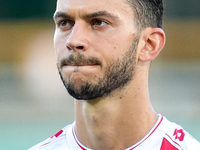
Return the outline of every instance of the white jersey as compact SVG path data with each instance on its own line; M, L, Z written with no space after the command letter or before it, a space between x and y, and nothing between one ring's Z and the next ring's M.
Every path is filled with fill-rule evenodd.
M139 142L128 148L125 150L200 150L200 143L196 140L187 132L180 126L167 120L166 118L160 115L159 114L159 118L157 122L148 134L141 140ZM74 131L75 122L72 124L67 126L60 131L58 133L42 142L35 146L29 149L30 150L91 150L80 143L76 136L75 132Z

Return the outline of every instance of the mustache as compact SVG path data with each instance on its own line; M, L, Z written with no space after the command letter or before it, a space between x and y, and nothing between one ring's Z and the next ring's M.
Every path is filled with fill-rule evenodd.
M102 66L102 64L100 60L98 58L94 57L90 57L83 55L85 54L78 53L74 53L70 55L66 58L64 58L60 61L59 66L59 68L62 68L64 66L68 66L66 65L73 66L89 65L98 65Z

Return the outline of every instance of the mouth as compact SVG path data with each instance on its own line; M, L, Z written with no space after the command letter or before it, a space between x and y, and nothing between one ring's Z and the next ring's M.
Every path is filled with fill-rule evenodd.
M84 66L95 66L100 64L94 64L86 63L88 64L82 63L64 63L61 65L61 67L66 66L77 66L77 67L81 66L79 67Z
M87 57L82 54L79 53L75 54L77 53L70 55L69 57L61 60L59 66L61 68L65 66L74 66L78 67L85 66L93 66L100 65L100 66L102 65L100 60L97 58L91 57Z

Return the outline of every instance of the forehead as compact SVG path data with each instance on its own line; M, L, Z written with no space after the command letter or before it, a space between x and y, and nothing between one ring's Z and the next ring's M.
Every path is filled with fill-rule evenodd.
M133 12L131 6L125 1L127 0L58 0L57 2L57 6L56 11L65 12L79 15L83 15L91 12L104 11L110 12L115 14L118 16L130 17L130 15L133 16Z

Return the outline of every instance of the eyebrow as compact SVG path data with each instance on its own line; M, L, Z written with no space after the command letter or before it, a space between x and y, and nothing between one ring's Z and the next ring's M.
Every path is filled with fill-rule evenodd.
M55 12L54 17L53 15L54 20L55 20L59 18L73 19L73 17L72 17L66 13L62 12Z
M84 20L85 19L89 19L97 17L104 17L113 18L115 19L119 17L106 11L99 11L97 12L90 13L83 15ZM53 17L55 21L56 19L60 18L64 18L68 19L73 20L73 17L68 14L67 13L58 11L57 13L56 11Z
M95 12L84 15L84 16L82 17L88 19L86 18L90 19L88 18L102 17L116 18L117 18L119 17L106 11L97 11L99 12Z

